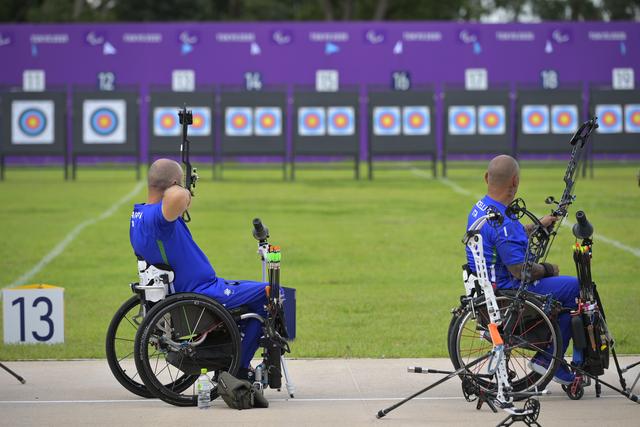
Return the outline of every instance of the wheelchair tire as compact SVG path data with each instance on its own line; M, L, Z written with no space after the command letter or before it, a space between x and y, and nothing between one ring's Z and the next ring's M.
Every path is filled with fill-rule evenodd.
M113 375L120 384L132 393L145 398L151 398L156 397L145 386L137 369L134 358L134 351L135 337L140 325L138 318L140 314L140 298L134 295L122 304L113 317L108 328L106 336L106 355L108 364ZM192 383L182 378L178 378L174 385L169 384L165 385L180 388L188 388Z
M240 334L237 325L229 313L221 304L206 296L190 293L180 293L169 297L152 308L147 315L137 333L135 340L135 360L136 366L147 389L160 399L175 406L197 406L197 392L195 384L202 368L207 368L215 380L220 372L226 371L235 376L238 370L240 359ZM175 383L167 382L179 375L186 381L178 387ZM215 386L211 394L212 401L218 396Z
M532 370L529 363L536 353L535 348L547 348L552 345L554 349L554 357L561 358L562 339L557 322L550 319L544 312L537 301L525 300L525 306L518 314L518 320L514 326L512 342L505 342L508 374L513 390L515 400L523 400L528 396L518 396L517 393L528 392L536 389L543 390L553 377L558 362L553 358L543 375ZM492 346L487 327L489 317L483 295L474 301L476 319L470 307L455 313L448 332L448 346L451 360L456 370L470 363L490 351ZM471 378L482 392L494 392L498 389L494 379L479 376L486 367L487 359L470 368ZM497 296L498 305L503 313L514 298L507 296Z

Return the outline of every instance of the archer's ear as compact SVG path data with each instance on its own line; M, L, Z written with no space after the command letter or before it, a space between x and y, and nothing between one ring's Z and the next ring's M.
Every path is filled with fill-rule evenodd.
M489 184L488 183L488 172L489 171L485 172L484 177L485 183Z

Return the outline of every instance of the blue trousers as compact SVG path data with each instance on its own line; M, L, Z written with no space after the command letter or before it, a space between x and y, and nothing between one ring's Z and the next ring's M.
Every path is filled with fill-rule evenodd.
M576 299L579 295L580 288L578 278L569 276L555 276L541 279L530 285L527 289L531 292L543 295L551 294L553 298L560 302L564 308L576 309ZM562 357L564 355L572 337L572 333L570 313L564 312L558 315L557 321L563 340ZM499 286L499 288L508 288L519 287L519 281L512 281L506 286Z
M264 306L267 302L265 290L267 283L248 281L231 281L218 278L217 282L197 291L216 300L228 309L232 309L241 306L247 306L251 312L258 314L264 317L266 313ZM257 319L245 319L239 323L240 330L243 335L241 346L241 354L240 367L244 369L248 367L259 346L260 340L262 333L262 325Z

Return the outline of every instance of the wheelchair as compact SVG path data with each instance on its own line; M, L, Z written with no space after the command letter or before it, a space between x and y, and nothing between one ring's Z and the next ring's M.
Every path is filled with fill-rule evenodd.
M498 329L505 342L504 356L514 400L521 400L529 397L529 393L543 390L551 380L561 354L562 338L555 318L561 309L556 302L540 295L528 293L518 296L515 290L496 291L496 298L503 324ZM489 329L490 320L485 295L481 292L475 292L475 284L476 278L465 264L463 268L466 289L474 289L474 293L461 296L461 305L453 310L448 330L448 352L455 370L465 367L491 351L493 346ZM483 374L487 369L489 358L471 366L468 370L467 375L461 376L464 397L470 400L481 394L495 393L497 389L496 379L494 375ZM540 374L531 368L531 361L540 350L553 352L554 357L544 373Z
M246 307L228 309L213 299L201 294L172 292L173 272L165 265L148 265L145 260L138 259L139 282L130 285L134 295L119 308L112 319L106 334L106 353L109 366L116 380L132 393L145 398L157 397L166 402L178 406L197 406L197 391L194 384L205 367L214 385L211 396L212 400L217 397L216 383L219 374L225 371L235 376L239 370L241 336L238 323L246 319L254 318L262 323L263 334L260 344L264 349L262 362L255 368L253 387L261 393L265 387L281 390L283 373L289 397L294 397L295 387L288 373L285 356L290 351L289 342L295 335L288 332L284 309L284 301L279 282L280 255L279 248L268 243L268 230L257 218L254 222L254 237L259 241L258 248L263 267L263 281L268 273L266 317L248 311ZM288 301L288 306L295 310L295 301Z

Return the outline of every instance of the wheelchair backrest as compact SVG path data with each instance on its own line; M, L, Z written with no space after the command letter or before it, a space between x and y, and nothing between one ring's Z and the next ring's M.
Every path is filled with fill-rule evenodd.
M160 264L152 265L143 259L138 258L139 290L144 291L144 299L151 302L156 302L175 292L173 285L175 274L168 265Z

